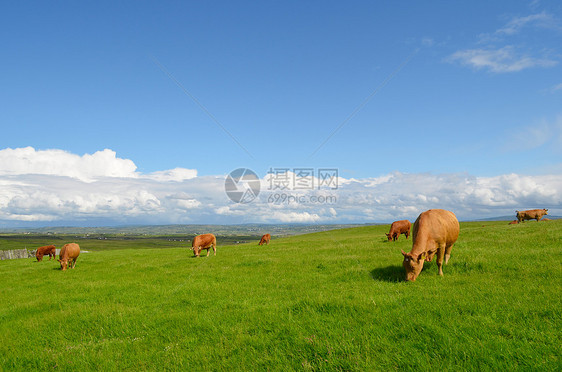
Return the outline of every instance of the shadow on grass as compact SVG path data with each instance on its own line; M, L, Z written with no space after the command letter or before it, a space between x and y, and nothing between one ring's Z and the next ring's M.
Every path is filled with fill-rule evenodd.
M373 280L389 282L401 282L405 281L405 274L403 266L397 266L393 265L390 266L379 268L372 270L370 274Z

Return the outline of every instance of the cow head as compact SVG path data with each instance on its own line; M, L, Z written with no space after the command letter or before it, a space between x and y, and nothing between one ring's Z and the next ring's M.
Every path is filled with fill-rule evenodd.
M193 251L195 257L199 257L200 249L199 249L196 247L192 247L192 251Z
M387 237L388 241L391 241L392 239L392 235L388 233L385 233L385 234Z
M63 260L59 259L58 261L59 261L61 266L61 270L63 271L67 270L68 265L68 261L67 260Z
M406 281L415 281L417 277L420 273L423 267L425 257L425 253L419 254L418 255L410 253L407 253L402 250L402 253L404 257L403 264L406 271Z

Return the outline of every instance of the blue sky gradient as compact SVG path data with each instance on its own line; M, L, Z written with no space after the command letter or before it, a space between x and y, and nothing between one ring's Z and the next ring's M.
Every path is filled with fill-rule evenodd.
M198 176L224 176L237 167L248 167L263 177L271 167L338 168L342 177L360 179L380 177L397 172L408 174L464 174L473 177L492 177L514 173L518 175L557 175L562 173L562 3L555 1L439 1L423 2L325 1L77 2L3 2L0 8L1 79L0 150L32 147L38 151L56 149L81 156L110 148L118 158L133 160L137 172L147 174L177 168L196 169ZM550 204L560 205L556 195Z

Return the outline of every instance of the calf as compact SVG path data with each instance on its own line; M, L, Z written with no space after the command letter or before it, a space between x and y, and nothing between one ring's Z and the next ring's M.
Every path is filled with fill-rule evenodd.
M547 214L548 209L534 209L532 210L520 211L516 211L516 216L518 220L519 224L520 223L526 220L536 219L538 223L542 217L548 214L548 212Z
M271 238L271 235L268 233L264 235L263 235L259 243L260 246L264 244L270 245L269 244Z
M455 243L458 237L460 229L459 223L454 213L441 209L431 209L420 214L414 223L413 232L413 243L412 250L408 253L402 251L404 258L403 265L406 270L406 281L415 281L422 269L424 261L431 261L436 252L437 254L437 263L439 275L443 276L443 271L442 269L443 261L447 264L453 244Z
M48 255L49 256L49 260L50 262L51 258L56 259L56 247L53 245L49 245L47 246L43 246L38 248L36 252L36 257L37 261L42 261L44 255Z
M207 251L207 258L209 255L209 250L212 246L213 250L215 256L216 254L216 237L212 234L204 234L195 236L192 242L192 250L194 253L195 257L199 257L201 250L206 249Z
M388 241L396 241L398 238L400 234L405 234L407 240L408 238L410 233L411 223L407 220L402 220L398 221L395 221L391 224L390 231L387 235Z
M59 255L59 261L61 265L61 270L65 271L69 267L75 269L76 261L80 253L80 248L78 244L74 243L70 243L64 245L61 249Z
M518 220L514 220L510 222L509 225L516 224L518 224Z

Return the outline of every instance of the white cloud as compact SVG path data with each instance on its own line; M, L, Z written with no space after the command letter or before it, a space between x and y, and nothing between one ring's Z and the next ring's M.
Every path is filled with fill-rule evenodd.
M497 34L513 35L521 31L522 28L528 25L547 28L558 28L555 20L553 16L544 12L539 13L521 17L515 17L510 20L505 26L501 28L496 31Z
M559 62L546 58L535 58L518 53L513 46L506 46L499 49L472 49L457 51L447 59L452 62L457 61L464 65L467 65L476 69L486 69L496 73L515 72L534 67L550 67L555 65Z
M107 149L90 154L86 154L82 156L77 155L61 150L56 149L42 150L36 150L31 147L13 149L9 148L0 150L0 175L9 175L36 174L66 176L79 179L85 181L91 181L95 178L100 177L136 177L136 165L130 160L117 158L114 151Z
M525 16L512 18L502 27L491 33L483 33L478 36L476 44L481 47L461 49L445 59L449 62L456 62L479 70L483 69L496 73L518 72L530 68L540 67L544 68L558 65L558 60L552 58L555 53L545 45L541 45L541 41L550 39L552 32L559 33L562 29L555 17L545 12ZM524 42L531 34L535 41L532 45ZM536 33L547 29L548 35ZM525 35L518 35L523 33L525 28Z
M516 209L537 208L549 208L552 214L562 213L562 175L525 176L513 174L490 177L477 177L465 174L408 174L396 172L378 177L347 179L339 176L337 189L320 190L316 187L310 190L271 190L266 175L262 180L262 191L256 200L247 204L238 204L229 200L224 189L224 176L206 176L189 178L190 173L181 171L175 176L165 177L128 173L130 177L92 176L92 172L76 177L72 172L65 175L41 174L30 172L8 172L4 167L0 177L0 220L16 222L35 221L50 223L57 221L108 221L104 224L127 223L162 224L177 223L310 223L390 221L407 218L414 220L422 211L432 208L443 208L451 210L461 219L513 214ZM271 200L271 195L284 193L288 197L284 200ZM174 175L174 171L156 172L156 174ZM128 165L131 160L117 159ZM96 174L108 174L98 169ZM73 155L64 152L63 158Z
M560 26L556 20L552 15L545 12L534 14L522 17L515 17L510 20L506 25L496 31L496 34L505 35L514 35L520 32L525 26L543 28L551 30L560 30Z
M107 149L90 154L85 154L81 156L57 149L37 150L31 147L13 149L9 148L0 150L0 175L21 175L28 174L64 176L74 178L86 182L92 182L97 179L106 177L123 178L134 178L143 177L159 181L174 181L179 182L197 177L197 171L193 169L178 168L150 173L145 175L136 172L137 167L132 160L119 158L114 151Z
M173 169L164 171L159 171L148 174L147 177L158 181L174 181L179 182L197 177L197 170L192 169L178 168Z

